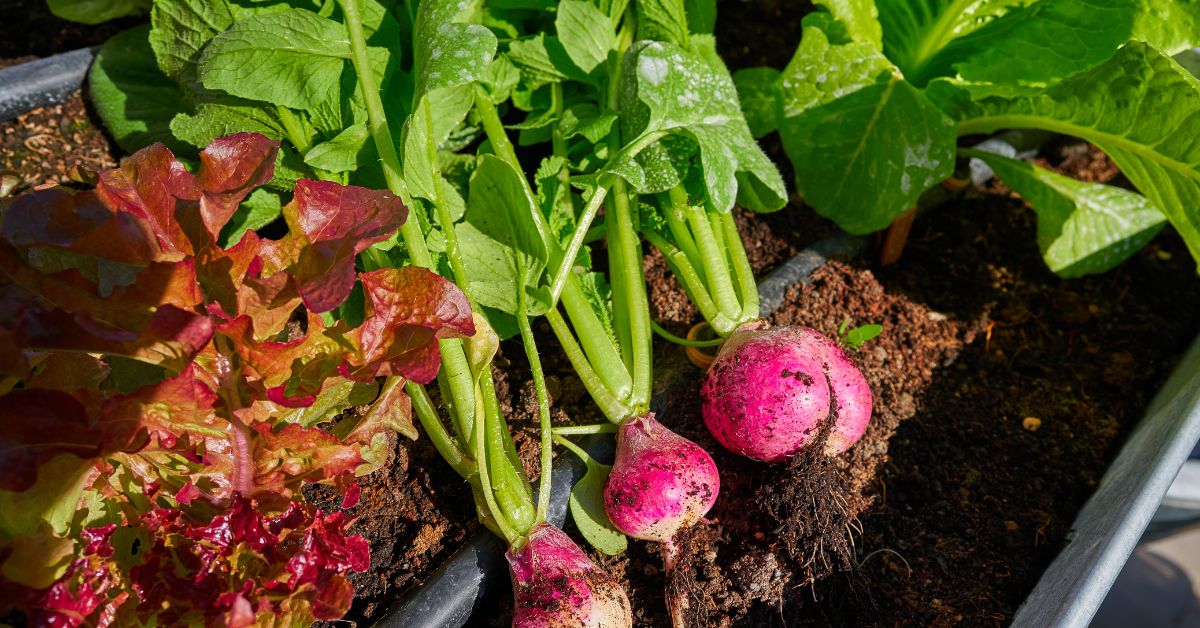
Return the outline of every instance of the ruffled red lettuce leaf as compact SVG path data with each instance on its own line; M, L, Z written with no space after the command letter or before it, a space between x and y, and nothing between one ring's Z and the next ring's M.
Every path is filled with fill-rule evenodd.
M384 386L376 400L372 403L358 421L345 420L335 428L334 433L340 436L344 441L360 443L365 446L377 445L379 436L392 432L400 433L412 439L417 439L417 432L412 422L412 409L411 400L404 390L400 380L393 380Z
M218 397L193 364L177 376L153 385L146 386L128 395L109 396L101 406L101 417L104 422L114 425L125 425L146 430L148 434L159 446L169 449L175 447L179 437L189 434L199 438L224 434L225 421L215 415Z
M113 220L135 220L149 237L146 243L154 252L148 260L116 260L134 263L147 263L153 261L177 261L193 254L193 246L177 214L177 205L182 201L197 201L200 195L195 178L163 144L155 144L123 159L119 168L101 171L94 193L112 213ZM64 247L101 258L112 259L106 251L81 250L76 247Z
M198 175L191 174L163 144L155 144L124 159L119 167L98 173L95 190L76 192L58 188L35 191L17 198L5 213L3 228L4 239L15 245L52 247L108 260L135 265L177 261L191 255L208 241L213 241L248 194L271 179L279 144L258 134L244 133L218 139L202 152Z
M370 567L369 546L363 538L348 532L350 523L341 512L328 514L296 502L276 516L265 516L255 501L237 495L221 511L191 513L191 509L155 508L130 522L126 534L116 534L117 525L85 529L81 535L81 552L66 574L47 589L37 590L10 583L0 584L5 603L22 610L32 625L246 625L246 621L290 625L307 625L318 619L339 619L348 609L354 594L345 574ZM132 566L121 564L121 558L135 553Z
M93 191L42 190L7 206L0 234L0 489L23 491L69 465L45 463L78 457L74 487L86 478L89 508L118 531L79 533L84 517L75 518L73 532L47 531L64 548L81 539L66 577L43 590L0 579L0 598L19 601L34 624L101 625L199 623L237 625L272 615L286 625L340 617L353 596L345 571L367 568L366 544L345 534L345 520L294 504L304 483L326 483L342 492L347 507L359 498L355 476L379 467L389 454L397 432L415 437L404 378L428 382L438 371L438 339L473 334L471 310L463 293L441 277L416 267L363 274L365 323L353 329L344 320L328 326L317 313L340 305L355 284L354 257L396 231L408 212L391 194L324 182L302 181L285 213L291 232L273 241L249 232L233 248L221 248L214 237L247 194L271 177L277 145L259 136L243 135L218 141L204 152L197 175L190 174L163 146L150 147L100 175ZM0 542L0 563L10 559L18 545ZM342 414L336 430L318 428ZM376 378L395 375L380 392Z
M7 281L42 300L47 308L52 306L71 313L83 313L94 319L118 328L135 329L151 318L159 307L169 305L185 310L193 309L202 302L202 295L197 282L195 264L190 258L176 263L154 263L138 272L131 283L115 287L106 293L94 282L74 268L51 273L43 273L25 262L16 250L0 241L0 283ZM29 297L23 294L21 300L30 301ZM4 287L5 292L11 292L12 288Z
M75 192L62 188L53 188L24 194L13 201L4 213L3 234L7 241L18 246L44 246L70 250L83 254L130 264L146 264L160 254L160 247L147 226L133 215L114 212L106 206L95 191Z
M450 281L424 268L411 266L400 268L375 270L360 275L366 297L368 315L355 331L360 352L353 365L358 368L358 376L399 375L421 383L428 383L436 376L440 357L436 340L442 338L470 336L474 334L474 324L470 306L464 293Z
M259 398L264 397L285 407L305 407L311 405L327 379L338 375L346 353L354 350L341 323L327 329L319 316L309 314L307 318L307 332L298 338L284 341L256 341L250 317L243 316L220 326L219 333L230 340L233 350L243 360L245 383L256 391Z
M247 232L237 244L227 250L209 246L197 256L197 279L203 291L207 312L218 319L229 321L244 315L250 318L255 338L264 339L278 335L284 328L301 302L300 296L289 274L282 272L265 273L265 242L253 232Z
M126 330L109 327L85 314L70 314L62 310L25 309L10 328L25 349L78 351L126 357L161 366L173 372L178 372L187 366L212 337L213 325L210 319L166 304L159 308L140 330Z
M200 165L196 178L196 185L201 190L200 205L200 215L208 233L214 242L218 239L221 230L230 219L241 203L253 190L266 184L273 177L275 160L280 144L257 133L240 133L214 140L200 154Z
M146 431L133 424L104 422L89 401L63 391L40 389L18 389L0 397L0 490L25 491L36 483L40 467L58 454L70 454L87 461L117 451L131 451L139 449L147 443Z
M300 180L296 185L292 204L284 212L296 236L303 236L306 244L295 266L294 275L306 307L313 312L325 312L337 307L349 294L355 282L354 257L371 245L386 239L407 219L407 209L399 198L390 193L353 186L344 186L328 181Z
M69 352L52 352L38 357L33 373L25 381L26 388L54 390L69 392L80 389L98 389L100 385L111 373L110 367L102 360L89 354Z

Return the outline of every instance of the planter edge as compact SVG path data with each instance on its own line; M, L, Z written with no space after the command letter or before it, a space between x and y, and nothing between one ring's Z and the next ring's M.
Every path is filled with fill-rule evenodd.
M1200 342L1198 338L1175 368L1103 476L1096 490L1077 515L1067 544L1043 574L1035 588L1018 609L1013 621L1013 627L1086 627L1100 606L1150 521L1162 498L1200 437Z
M0 122L15 118L35 108L60 103L82 86L91 63L98 48L83 48L18 64L0 69Z

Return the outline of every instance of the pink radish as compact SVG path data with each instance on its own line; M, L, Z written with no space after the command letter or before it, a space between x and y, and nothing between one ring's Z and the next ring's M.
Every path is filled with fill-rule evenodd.
M512 625L516 628L590 627L618 628L632 626L632 614L630 604L624 590L605 572L596 566L566 534L552 524L541 522L531 529L523 546L506 552L514 590L515 605Z
M729 450L752 459L774 462L784 460L808 445L816 436L832 410L834 423L824 447L827 455L837 455L849 449L865 433L871 414L871 393L865 378L836 343L811 328L796 326L762 328L762 324L750 324L734 332L722 346L701 387L701 408L704 421L715 438Z
M693 525L711 509L717 498L720 482L716 466L709 454L699 446L664 427L650 414L629 419L619 428L616 458L605 489L605 508L614 526L627 535L644 540L668 542L679 529Z

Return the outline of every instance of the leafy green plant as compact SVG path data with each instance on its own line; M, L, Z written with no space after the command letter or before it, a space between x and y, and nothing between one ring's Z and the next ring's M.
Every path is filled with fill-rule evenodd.
M1038 0L1031 2L822 1L824 10L805 17L803 38L791 62L766 88L760 81L775 75L770 69L745 70L740 79L753 127L763 133L777 128L796 171L798 190L810 206L854 234L880 230L914 205L925 191L953 173L957 138L1009 129L1036 129L1084 138L1109 154L1140 193L1076 182L1025 163L981 151L957 151L957 156L983 159L1008 185L1028 199L1038 214L1038 239L1049 268L1065 278L1104 271L1125 260L1169 221L1200 261L1200 162L1190 141L1200 123L1200 83L1168 56L1200 43L1200 6L1193 0ZM765 105L774 96L775 108Z
M320 513L299 494L303 483L326 483L344 491L343 508L359 499L355 477L381 467L397 433L416 437L404 381L429 382L438 370L438 338L470 335L475 331L466 298L453 284L427 270L411 267L356 273L354 254L394 233L409 213L392 193L301 179L283 212L289 231L274 241L249 230L228 247L218 242L228 222L254 190L272 178L278 144L248 132L216 140L201 152L194 175L160 143L142 150L97 176L94 190L40 189L5 202L0 243L0 480L0 591L34 623L194 624L244 624L249 618L297 624L343 616L354 594L344 572L369 567L366 540L349 534L343 513ZM360 320L326 323L321 315L351 299L358 284ZM368 409L321 428L355 405Z

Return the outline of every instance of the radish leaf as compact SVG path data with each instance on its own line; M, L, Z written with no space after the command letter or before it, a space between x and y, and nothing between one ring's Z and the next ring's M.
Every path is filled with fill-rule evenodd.
M1038 242L1047 266L1058 275L1070 278L1107 271L1125 260L1152 239L1166 223L1166 217L1142 195L1120 188L1096 183L1082 182L1046 170L1025 162L980 151L973 151L969 154L986 162L1009 187L1023 196L1038 213Z
M628 541L625 535L613 527L604 507L604 488L612 467L589 459L584 477L577 482L572 489L569 500L569 506L573 520L580 533L596 549L610 556L620 554L627 549Z
M984 133L1003 128L1037 128L1084 138L1108 153L1139 191L1168 218L1186 242L1195 259L1200 262L1200 156L1193 139L1200 133L1200 82L1169 58L1140 42L1131 42L1104 64L1036 94L1013 97L994 96L975 100L967 89L945 80L931 85L930 94L957 121L959 134Z

